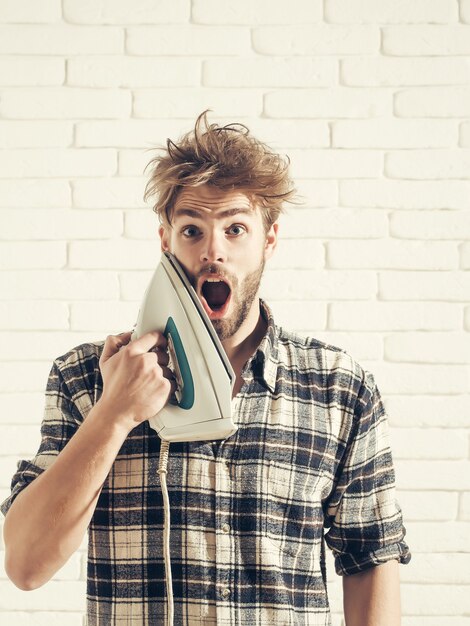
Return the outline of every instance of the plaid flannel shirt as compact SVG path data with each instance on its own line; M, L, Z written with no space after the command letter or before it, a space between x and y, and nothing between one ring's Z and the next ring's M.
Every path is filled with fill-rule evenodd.
M239 430L224 441L170 444L168 484L171 508L171 552L176 624L248 626L325 626L331 623L326 586L325 541L334 554L337 573L351 575L394 558L405 564L410 559L400 509L395 500L393 464L387 438L387 418L374 378L343 350L317 340L299 337L275 325L268 307L261 301L261 309L268 322L267 334L243 370L244 385L233 401L233 416ZM101 492L89 529L87 600L89 626L134 626L164 623L166 612L165 578L162 543L163 507L157 468L161 440L145 421L131 432L119 452ZM98 360L103 346L102 342L81 345L54 361L47 388L41 445L34 459L21 461L12 482L12 494L0 507L5 515L15 496L51 464L81 424L103 389Z

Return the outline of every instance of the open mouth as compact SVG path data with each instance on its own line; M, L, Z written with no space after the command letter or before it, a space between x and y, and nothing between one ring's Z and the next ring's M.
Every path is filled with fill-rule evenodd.
M204 279L200 289L201 301L206 312L211 319L217 319L223 316L227 310L231 297L231 290L229 284L219 276L211 276Z

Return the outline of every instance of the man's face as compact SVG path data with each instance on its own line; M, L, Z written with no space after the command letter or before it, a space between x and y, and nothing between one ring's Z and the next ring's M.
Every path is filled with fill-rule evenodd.
M162 241L162 250L172 252L183 267L214 327L222 341L234 335L239 329L250 313L254 316L257 305L257 295L265 261L270 257L276 244L278 226L274 224L266 234L259 208L253 206L250 198L241 191L223 191L207 185L194 188L184 188L177 197L172 213L171 228L159 228Z

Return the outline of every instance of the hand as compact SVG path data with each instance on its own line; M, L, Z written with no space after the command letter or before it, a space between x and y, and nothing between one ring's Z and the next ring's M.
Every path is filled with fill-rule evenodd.
M103 392L99 402L116 421L125 424L129 431L142 422L152 417L162 409L176 388L173 374L167 366L169 359L166 349L167 341L162 333L155 331L146 334L131 343L131 331L115 336L111 335L107 337L99 363L103 379Z

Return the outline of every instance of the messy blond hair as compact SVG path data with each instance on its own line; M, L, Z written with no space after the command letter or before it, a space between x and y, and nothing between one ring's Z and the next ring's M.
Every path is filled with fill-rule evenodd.
M205 184L210 184L222 190L240 189L250 197L253 203L260 207L266 231L276 221L283 209L283 201L292 202L295 192L288 170L290 161L273 152L267 145L254 138L244 124L234 123L221 127L216 124L208 124L207 110L198 116L193 130L182 136L178 142L167 139L165 153L156 157L149 162L146 169L151 168L150 178L146 186L144 199L157 198L153 208L164 226L171 226L172 211L178 194L183 187L195 187Z

